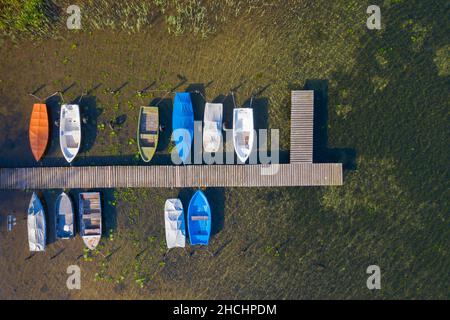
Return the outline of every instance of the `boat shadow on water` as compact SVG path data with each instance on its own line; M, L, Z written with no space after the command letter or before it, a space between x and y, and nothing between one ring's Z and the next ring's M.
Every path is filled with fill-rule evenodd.
M82 129L82 136L80 149L79 153L84 153L89 151L93 147L96 140L97 134L98 120L99 116L103 113L103 108L97 107L97 100L95 96L88 95L82 97L81 102L79 97L73 101L80 101L80 113Z
M313 157L313 162L318 163L342 163L345 170L356 170L356 150L351 148L328 148L328 98L328 87L329 81L325 79L308 79L304 86L296 84L289 84L289 90L314 90L314 117L313 146L314 150Z
M158 143L156 151L160 151L165 150L168 148L171 138L172 128L172 124L173 104L172 99L168 98L154 98L150 101L149 106L157 106L159 114L159 122L160 130L158 139ZM154 161L152 158L152 163ZM153 156L156 157L157 155Z

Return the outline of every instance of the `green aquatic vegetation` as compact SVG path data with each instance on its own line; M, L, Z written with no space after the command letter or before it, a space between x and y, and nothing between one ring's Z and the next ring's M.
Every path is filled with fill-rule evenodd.
M93 255L91 251L87 248L83 248L83 258L85 262L92 262L93 260Z
M129 100L127 102L128 109L130 110L134 110L136 106Z
M167 150L168 153L171 154L175 148L176 147L175 143L171 140L168 145Z
M147 281L147 278L146 277L142 277L136 276L135 281L136 284L141 288L143 288Z
M153 0L153 3L158 7L162 14L164 14L167 8L169 1L170 0Z
M171 15L167 17L166 18L166 22L168 26L168 29L169 33L173 33L175 35L180 35L184 33L184 29L182 25L182 19L176 16Z
M324 207L332 210L338 214L350 214L362 209L372 213L383 211L387 209L385 201L380 200L389 194L392 200L391 205L398 201L398 197L403 193L402 189L395 176L395 162L390 159L374 159L358 158L358 170L349 174L343 187L327 187L324 192L322 200L322 204Z
M410 34L410 41L412 42L412 46L414 51L419 52L422 48L430 32L430 28L421 24L422 23L416 22L412 19L408 19L408 20L404 22L402 26L404 30L407 30Z
M374 93L378 93L382 91L386 88L389 83L389 80L381 77L377 75L376 75L370 79L374 87Z
M114 236L114 231L115 230L111 229L110 228L108 237L109 241L114 241L115 237Z
M169 33L176 35L180 35L186 32L190 32L195 35L199 35L203 38L205 38L210 34L214 32L214 27L210 23L208 19L207 9L200 0L188 0L180 2L174 1L175 10L175 14L166 17L166 21Z
M446 45L442 47L437 49L436 52L435 56L433 60L438 70L438 75L442 77L449 76L450 74L450 45Z
M336 107L336 112L337 116L345 120L351 112L352 111L352 107L351 105L343 104L338 104Z
M45 1L41 0L0 0L0 31L7 34L13 34L23 32L34 34L44 34L47 30L47 18L45 14Z

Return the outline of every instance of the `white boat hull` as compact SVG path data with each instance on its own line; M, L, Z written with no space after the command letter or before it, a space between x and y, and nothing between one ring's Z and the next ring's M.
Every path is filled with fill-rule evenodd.
M218 152L222 143L222 133L223 111L223 103L206 103L205 106L204 118L203 139L203 147L205 152L209 153Z
M102 232L102 220L101 197L100 193L96 192L89 192L85 193L79 193L79 216L80 234L85 244L88 249L93 250L96 248L100 241Z
M32 252L45 251L46 243L46 228L45 213L41 202L35 193L33 193L29 206L27 220L28 233L29 249Z
M182 203L179 199L167 199L165 205L164 211L165 217L165 224L166 242L169 249L176 247L185 247L185 238L186 238L184 214Z
M81 127L79 106L75 104L64 104L61 106L60 119L60 144L61 150L65 159L70 163L74 160L80 148L81 142Z
M235 151L241 163L245 163L251 153L253 147L254 139L254 130L253 113L253 109L249 108L235 108L233 114L233 140Z
M73 205L71 201L69 196L64 192L59 195L56 201L56 209L55 234L57 239L71 239L74 235L74 218Z

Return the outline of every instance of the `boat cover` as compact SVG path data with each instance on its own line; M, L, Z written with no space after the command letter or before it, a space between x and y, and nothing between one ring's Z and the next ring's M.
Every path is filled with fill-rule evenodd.
M64 104L61 106L60 123L60 144L61 150L65 158L69 163L73 161L77 154L80 148L81 142L81 130L80 115L79 106L75 104Z
M74 218L72 202L67 194L63 192L58 198L56 204L56 213L57 217L56 222L56 234L57 238L67 239L74 236Z
M222 139L222 131L223 109L223 103L206 103L205 108L204 121L203 140L203 144L205 152L216 152L219 150Z
M168 249L175 247L185 247L185 226L184 213L181 201L178 199L167 199L165 205L165 223L166 241Z
M233 140L236 153L241 162L245 163L249 156L253 147L254 132L253 113L253 109L249 108L235 108L233 116Z
M172 139L175 143L178 155L183 163L186 163L190 155L194 132L194 117L192 104L189 92L182 92L180 93L176 93L174 100L173 116L172 120L173 132Z
M46 244L46 228L45 215L43 207L41 202L35 193L33 193L29 206L27 219L28 233L29 246L29 250L33 252L36 251L44 251Z

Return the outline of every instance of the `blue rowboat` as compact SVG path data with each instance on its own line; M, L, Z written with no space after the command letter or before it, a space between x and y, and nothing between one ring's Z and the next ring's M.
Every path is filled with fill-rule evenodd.
M194 117L192 103L189 92L184 92L175 94L173 112L172 122L173 132L172 139L175 143L176 148L179 157L183 163L187 163L190 155L194 132Z
M189 237L191 245L208 245L211 231L211 211L210 206L206 197L202 191L198 190L194 195L191 200L189 204L188 213L188 229Z

